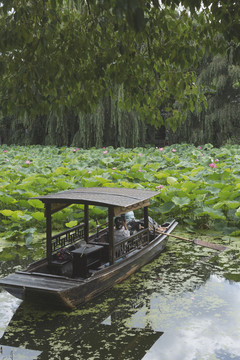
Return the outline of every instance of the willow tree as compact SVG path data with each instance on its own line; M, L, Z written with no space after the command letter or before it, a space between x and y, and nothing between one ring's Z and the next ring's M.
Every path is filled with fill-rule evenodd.
M224 47L224 41L218 42L215 33L220 30L227 37L239 37L239 9L237 2L224 0L216 2L205 0L189 0L181 1L185 8L176 9L181 2L177 0L160 1L155 0L94 0L90 1L56 0L35 1L31 0L2 0L0 6L0 92L1 96L0 105L4 116L25 116L32 121L37 121L39 117L64 111L71 112L81 120L80 114L92 114L103 100L110 96L113 100L116 86L124 87L124 94L121 104L122 111L137 112L143 121L160 126L163 122L162 111L169 113L167 122L173 129L182 120L186 112L204 99L201 89L196 86L195 69L203 54L203 49L215 50Z
M79 111L77 125L78 123L78 129L73 138L72 145L79 146L86 148L93 146L100 147L104 146L125 147L135 147L145 144L147 127L140 119L139 115L134 111L126 111L121 109L120 106L121 89L118 89L118 96L111 98L110 96L105 98L99 105L94 113L86 114Z
M194 144L205 143L211 143L216 146L220 146L227 143L240 143L240 127L239 123L240 103L240 62L236 62L236 60L233 56L234 46L230 46L228 53L224 56L218 55L206 58L202 64L197 82L204 87L207 100L207 107L202 109L202 111L196 111L188 115L187 120L178 130L175 135L172 133L172 141L177 142L181 140L196 143Z
M154 145L154 136L152 140L146 136L150 129L140 119L139 115L133 111L129 112L121 109L120 104L122 94L122 90L120 87L117 91L116 98L106 97L99 104L93 113L87 114L80 112L77 114L70 110L62 108L61 111L52 111L47 115L38 115L35 122L26 114L23 116L7 118L0 118L0 132L1 136L0 143L26 145L34 144L64 146L73 146L85 148L109 146L120 147L118 146L129 147L143 146L150 139Z

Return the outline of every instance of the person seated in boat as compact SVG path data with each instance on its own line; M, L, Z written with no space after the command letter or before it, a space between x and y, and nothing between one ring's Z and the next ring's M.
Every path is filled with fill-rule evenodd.
M127 227L130 231L131 234L133 234L143 229L144 229L144 224L143 220L138 220L136 219L133 211L131 211L126 213L125 214L125 218L127 226ZM167 228L161 226L149 216L148 217L148 226L150 231L153 232L159 232L159 233L163 232L167 230Z
M130 231L131 234L133 234L139 231L144 228L143 223L139 220L136 219L133 211L131 211L126 213L125 214L125 219L127 227Z
M163 227L161 226L154 220L149 216L148 217L148 225L150 232L155 232L159 233L163 232L167 230L167 227Z
M114 237L115 243L117 243L121 241L130 236L130 231L128 230L126 222L125 217L121 216L115 218L115 222Z

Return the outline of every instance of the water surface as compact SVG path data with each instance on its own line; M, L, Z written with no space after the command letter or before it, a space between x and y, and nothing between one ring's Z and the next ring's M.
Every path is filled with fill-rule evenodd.
M95 359L152 360L208 360L219 359L223 360L240 359L240 298L239 267L239 249L233 244L229 250L215 257L213 250L181 242L169 241L167 251L150 264L146 265L142 270L123 283L115 287L95 300L71 312L51 310L47 307L39 309L19 301L4 291L0 292L0 345L18 347L39 351L35 358L41 360ZM29 353L26 359L33 359L33 353Z

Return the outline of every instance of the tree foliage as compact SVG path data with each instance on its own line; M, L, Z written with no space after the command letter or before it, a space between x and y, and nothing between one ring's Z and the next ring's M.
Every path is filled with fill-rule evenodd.
M122 108L129 111L137 111L142 119L158 126L163 123L162 111L169 113L168 123L173 129L182 120L188 109L192 110L205 99L200 88L196 86L195 69L204 52L225 49L225 40L232 39L239 42L239 8L236 2L224 0L216 2L195 0L165 0L160 3L156 0L44 0L2 0L0 6L0 102L3 115L25 115L34 120L38 117L53 112L60 114L67 110L75 113L92 113L104 98L110 96L114 98L116 85L124 88L124 94L121 103ZM219 31L222 35L216 36ZM235 51L239 52L237 45Z
M198 82L204 87L207 100L207 108L198 113L189 114L185 123L178 128L172 139L173 142L186 141L197 144L210 142L217 146L221 146L227 143L232 143L239 144L240 134L239 118L240 104L240 62L233 61L232 53L234 52L234 48L229 50L229 54L224 56L218 55L211 57L206 57L201 65L198 78Z
M34 144L63 146L68 145L84 148L109 146L120 147L134 147L146 144L155 144L159 145L159 140L163 140L166 132L161 129L157 131L151 131L151 127L140 120L138 113L133 111L128 112L121 109L119 105L122 95L122 88L116 89L116 99L114 100L110 97L106 97L99 104L93 113L87 114L79 111L76 115L73 111L66 109L57 112L53 110L46 115L40 115L34 120L28 115L16 117L0 117L0 143L9 144L29 145ZM156 144L156 135L161 136Z
M203 47L199 46L200 42L209 37L209 30L206 34L206 19L204 14L197 14L197 27L193 21L193 17L189 16L186 11L176 12L173 5L178 5L178 1L166 1L166 5L172 5L172 8L165 6L157 6L156 2L138 0L132 1L114 1L110 0L94 1L60 1L50 0L44 1L8 0L2 2L0 7L1 87L1 107L4 114L25 113L33 117L48 113L52 110L61 112L63 108L72 109L76 114L80 111L90 113L106 95L113 95L116 84L124 87L124 98L121 105L126 109L138 111L140 115L152 123L161 122L161 111L164 107L177 120L179 113L174 107L176 101L182 105L182 112L191 107L199 100L199 92L195 85L194 66L203 53Z

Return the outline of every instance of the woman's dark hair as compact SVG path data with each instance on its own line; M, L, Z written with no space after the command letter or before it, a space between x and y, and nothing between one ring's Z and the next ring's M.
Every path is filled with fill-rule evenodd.
M116 217L115 220L115 225L117 230L121 229L124 223L124 219L121 217Z

